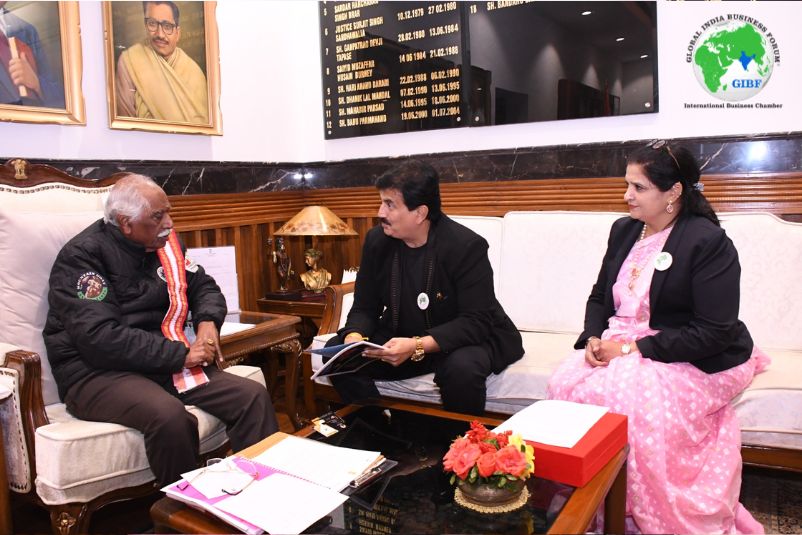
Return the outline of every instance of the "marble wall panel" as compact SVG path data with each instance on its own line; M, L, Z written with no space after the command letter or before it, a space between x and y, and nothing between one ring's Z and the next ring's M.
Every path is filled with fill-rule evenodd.
M151 175L170 195L259 192L369 186L380 174L408 158L370 158L333 162L285 163L233 162L97 161L36 160L32 163L45 163L76 176L99 178L125 171ZM429 162L439 171L442 183L463 182L623 176L626 165L626 155L634 148L653 140L638 140L621 142L567 145L416 155L412 157ZM698 158L704 174L741 174L756 175L802 171L802 131L784 134L759 134L747 136L686 138L669 141L686 145Z

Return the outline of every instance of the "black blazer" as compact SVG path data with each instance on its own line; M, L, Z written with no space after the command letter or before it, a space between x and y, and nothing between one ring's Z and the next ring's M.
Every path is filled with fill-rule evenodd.
M637 346L644 357L663 362L689 362L706 373L714 373L734 367L749 359L753 346L753 341L745 325L738 319L740 292L740 266L736 249L724 230L705 218L697 216L683 216L678 218L662 250L672 255L672 265L664 271L655 270L650 289L650 327L662 332L637 340ZM574 347L583 348L588 337L601 335L608 326L608 319L615 314L612 287L624 261L643 228L643 223L626 216L613 224L599 275L587 302L584 329Z
M487 255L488 245L486 240L466 227L442 215L437 223L431 225L426 246L425 264L432 274L426 277L426 291L430 303L426 311L426 333L434 337L444 354L461 347L476 345L489 347L494 373L498 373L511 363L521 358L524 353L520 334L497 300L494 292L492 268ZM338 333L343 337L352 332L358 332L378 343L383 343L396 334L397 321L393 317L399 306L399 284L392 284L393 267L403 246L402 241L385 235L381 227L377 226L368 232L363 246L361 264L356 278L354 300L346 324Z

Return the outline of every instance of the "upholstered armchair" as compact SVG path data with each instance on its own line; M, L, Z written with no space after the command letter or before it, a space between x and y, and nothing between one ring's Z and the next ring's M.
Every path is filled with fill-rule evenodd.
M47 299L49 272L56 255L66 241L102 215L102 204L113 179L97 182L73 178L48 167L18 165L16 179L13 165L0 166L0 255L3 265L0 275L0 385L13 393L0 404L0 420L4 440L8 482L13 499L28 499L48 510L54 533L87 533L92 512L111 502L145 495L156 490L154 477L148 465L143 438L139 432L116 424L82 421L71 416L59 398L44 347L42 332L48 308ZM226 450L228 446L224 425L216 418L194 407L187 408L198 417L201 454ZM225 370L265 383L261 369L249 366L232 366Z

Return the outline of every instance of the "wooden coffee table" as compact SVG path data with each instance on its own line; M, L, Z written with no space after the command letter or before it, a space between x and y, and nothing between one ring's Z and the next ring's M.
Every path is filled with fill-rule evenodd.
M603 504L605 515L604 533L624 533L626 480L626 464L627 448L623 447L585 486L573 490L557 516L547 529L546 533L585 533L598 509ZM154 525L155 532L200 533L231 533L234 528L210 514L193 509L181 502L165 497L155 503L150 512ZM398 402L388 402L395 418L402 414L394 411L404 411L425 417L455 421L466 421L477 419L487 425L498 425L502 421L488 418L477 418L451 413L437 409L425 408ZM239 453L247 457L255 456L285 437L282 433L278 433ZM347 420L359 414L361 407L352 405L337 412ZM309 426L295 434L299 436L311 436L315 431ZM454 527L459 531L469 531L458 525Z

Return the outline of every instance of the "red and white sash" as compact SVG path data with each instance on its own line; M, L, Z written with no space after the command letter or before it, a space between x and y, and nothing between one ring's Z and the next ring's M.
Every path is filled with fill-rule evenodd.
M164 337L174 341L181 341L188 349L190 345L184 331L184 326L188 311L187 287L185 261L175 230L169 236L166 244L163 248L156 250L163 269L169 295L170 305L161 327ZM208 382L208 378L200 366L196 366L192 368L184 368L179 372L173 373L173 382L178 392L182 393Z

